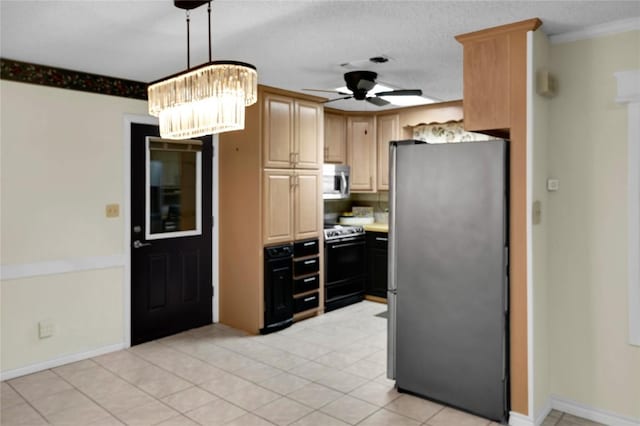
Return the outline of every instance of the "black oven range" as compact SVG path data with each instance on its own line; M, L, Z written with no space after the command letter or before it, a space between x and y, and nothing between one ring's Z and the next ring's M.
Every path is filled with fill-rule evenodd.
M325 225L324 233L325 245L325 312L333 310L363 300L366 280L366 263L365 232L362 226Z

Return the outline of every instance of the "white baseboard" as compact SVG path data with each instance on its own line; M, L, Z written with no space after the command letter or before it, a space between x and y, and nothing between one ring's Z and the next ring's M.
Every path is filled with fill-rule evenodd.
M528 416L514 412L510 412L508 425L513 426L534 426L533 420Z
M550 398L547 398L543 407L538 413L534 420L534 424L537 426L542 424L547 416L548 416L552 409L551 400Z
M587 406L580 403L557 396L553 395L551 397L551 407L557 410L590 420L608 425L617 426L640 426L640 419L635 419L628 417L622 416L618 414Z
M56 358L47 361L26 366L11 370L0 372L0 380L3 381L52 368L93 357L120 350L126 347L124 343L115 344L84 352L71 354Z

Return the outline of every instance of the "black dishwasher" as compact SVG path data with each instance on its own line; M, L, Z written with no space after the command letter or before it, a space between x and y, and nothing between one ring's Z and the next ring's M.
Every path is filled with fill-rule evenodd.
M293 295L293 245L290 243L284 245L268 247L264 248L264 327L259 331L263 334L273 332L287 327L291 325L293 321L294 304Z

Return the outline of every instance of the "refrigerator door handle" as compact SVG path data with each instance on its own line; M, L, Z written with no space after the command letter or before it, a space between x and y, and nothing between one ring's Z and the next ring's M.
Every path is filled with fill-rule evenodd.
M387 378L393 380L396 378L396 297L397 297L395 289L394 291L388 291L387 299L388 309L388 313L387 326L388 330L387 335L388 342L387 349Z
M509 269L509 248L508 246L504 248L504 263L505 271L504 275L505 281L503 285L504 287L503 304L504 308L504 312L508 314L509 310L510 302L509 298L510 296L509 284L510 280Z

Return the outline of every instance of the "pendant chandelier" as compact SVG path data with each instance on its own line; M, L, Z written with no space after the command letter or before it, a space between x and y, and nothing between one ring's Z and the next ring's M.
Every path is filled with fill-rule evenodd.
M161 137L171 139L183 139L235 130L244 129L245 107L254 104L257 100L257 71L253 65L235 61L211 61L211 1L196 1L174 0L174 6L186 10L187 18L187 69L181 72L151 83L148 87L149 114L159 118ZM190 67L189 36L190 10L208 3L209 33L209 62L193 68Z

